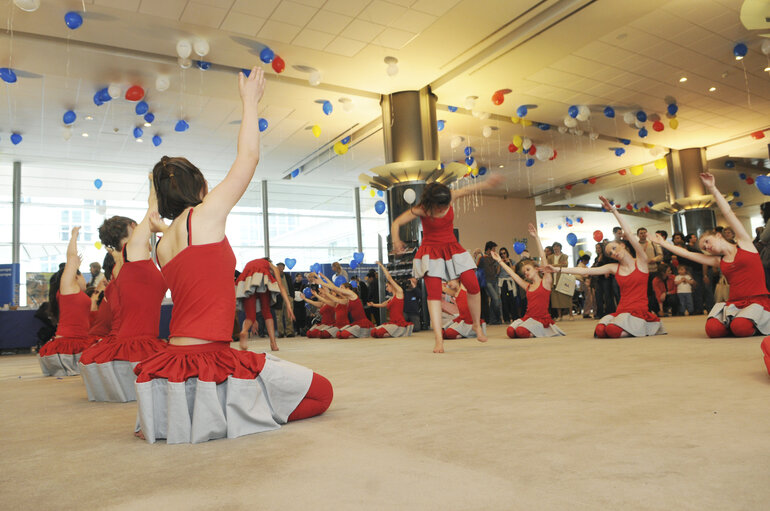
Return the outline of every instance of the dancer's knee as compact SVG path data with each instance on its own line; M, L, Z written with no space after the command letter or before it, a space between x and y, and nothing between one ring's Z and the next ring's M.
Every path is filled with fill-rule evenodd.
M749 319L745 318L736 318L731 322L730 327L731 332L737 337L748 337L754 335L756 330L754 322Z
M597 325L595 329L594 336L598 338L606 338L607 336L606 329L606 325L601 323Z
M709 318L706 322L705 328L707 336L711 338L723 337L727 337L731 334L730 330L720 321L716 318Z
M520 338L528 338L532 337L532 335L530 331L524 327L520 326L515 329L516 336Z
M605 328L606 336L610 338L619 338L623 336L624 330L620 327L614 324L608 324Z
M472 270L465 270L460 276L460 280L463 285L466 289L468 294L478 294L480 291L480 287L475 272Z
M515 338L516 336L516 330L513 326L509 326L506 331L508 337L511 338Z

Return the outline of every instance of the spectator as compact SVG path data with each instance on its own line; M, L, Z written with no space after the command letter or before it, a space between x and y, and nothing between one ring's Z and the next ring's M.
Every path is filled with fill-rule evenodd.
M687 267L690 275L695 283L692 287L692 296L696 316L704 314L704 308L709 309L707 297L707 288L704 282L704 265L684 258L678 262ZM697 244L698 238L696 234L692 233L686 236L686 244L685 248L690 252L702 253Z
M589 318L596 314L596 309L595 292L592 286L592 280L596 277L592 276L586 275L578 278L578 282L580 282L580 291L582 295L579 299L579 304L578 313L581 309L584 318ZM588 263L590 260L590 254L585 254L579 258L578 267L588 267Z
M307 310L303 296L304 296L303 292L307 284L302 273L298 273L295 277L293 286L294 292L289 295L293 297L293 307L295 318L294 330L297 336L304 336L308 328L307 319Z
M489 255L497 249L497 245L494 241L489 241L485 244L484 255L480 260L478 265L480 270L484 272L485 287L486 293L489 300L489 313L488 324L493 325L497 325L502 324L502 315L501 304L498 286L498 276L500 272L500 265Z
M371 302L378 303L380 302L378 282L377 272L373 269L370 269L366 276L366 285L368 289L367 300L365 303ZM373 307L366 307L365 312L367 316L375 325L379 325L381 323L378 309Z
M765 272L765 277L766 285L770 283L770 206L770 202L765 202L760 205L760 208L765 225L761 233L758 234L758 240L762 247L759 251L761 259Z
M642 227L637 229L637 235L639 243L647 255L648 265L648 287L647 291L648 299L648 304L650 311L656 313L660 310L659 307L660 300L655 296L659 294L653 288L653 282L658 272L658 265L663 259L663 254L660 247L647 239L648 232L646 228Z
M594 290L596 305L596 310L595 317L600 318L615 311L615 303L612 287L612 281L610 276L604 275L596 275L591 277L591 282ZM596 253L596 257L592 267L598 267L613 263L606 255L604 249L604 243L597 243L595 247Z
M695 282L689 273L686 265L683 264L678 267L678 274L675 278L677 296L680 304L680 311L683 316L686 310L689 315L693 315L695 311L692 295L692 290Z
M658 315L662 317L669 315L666 311L670 310L670 315L678 315L679 304L677 297L678 295L676 285L671 270L670 266L664 264L660 264L653 280L653 284L654 296L658 303Z
M498 280L503 322L510 323L514 320L519 318L520 316L517 306L516 297L516 289L518 286L510 276L506 274L500 274ZM510 259L508 250L503 246L499 251L499 255L503 263L511 267L515 266Z
M294 337L294 328L292 319L287 310L291 307L293 312L294 307L293 303L288 303L281 297L273 308L278 336L279 337ZM294 282L285 271L285 263L279 262L276 266L282 279L283 286L286 290L287 297L294 297Z
M564 294L557 290L558 282L562 279L564 274L554 274L554 281L551 296L551 307L556 311L556 320L561 319L562 314L567 313L570 319L573 319L571 311L573 296ZM546 251L547 263L554 267L561 268L566 268L568 265L568 256L561 251L562 247L560 243L557 242L552 245L552 255L548 256Z
M346 282L350 281L349 280L348 274L341 266L339 262L333 262L332 265L332 269L336 275L331 279L333 283L338 276L342 276L344 277Z
M658 246L662 252L663 258L662 262L668 265L672 264L671 263L671 259L673 254L669 251L662 247ZM665 240L667 240L669 234L664 230L659 230L655 233L659 235Z
M92 262L89 267L90 271L89 286L96 287L105 277L101 270L101 265L97 262Z
M407 281L404 290L404 307L403 312L406 321L413 324L413 332L419 332L422 328L421 314L422 304L422 293L418 281L414 277L410 277Z

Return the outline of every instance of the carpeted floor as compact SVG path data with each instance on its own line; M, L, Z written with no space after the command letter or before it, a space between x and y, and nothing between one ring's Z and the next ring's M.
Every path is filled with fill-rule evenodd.
M43 378L34 355L0 357L0 425L3 433L0 508L9 509L325 510L330 509L520 510L753 510L766 509L770 500L770 383L759 346L761 338L708 340L703 332L704 317L665 319L669 335L638 339L597 340L590 337L595 321L562 322L568 337L536 340L508 340L502 327L490 327L491 340L485 346L474 340L448 341L445 355L433 355L431 337L426 331L404 340L279 340L281 357L307 366L328 377L335 386L335 402L324 416L289 424L273 432L195 445L148 444L133 437L136 404L88 403L81 377ZM254 351L268 347L265 339L251 342Z

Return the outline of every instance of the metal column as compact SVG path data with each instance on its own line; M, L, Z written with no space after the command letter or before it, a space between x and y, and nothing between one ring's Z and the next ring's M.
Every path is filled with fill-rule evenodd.
M12 263L20 263L20 211L21 189L21 161L13 161L12 208Z
M360 202L360 188L355 186L354 191L355 210L356 220L357 240L358 252L363 252L362 237L361 211Z
M268 212L268 189L266 180L261 180L262 201L263 223L265 257L270 257L269 229Z

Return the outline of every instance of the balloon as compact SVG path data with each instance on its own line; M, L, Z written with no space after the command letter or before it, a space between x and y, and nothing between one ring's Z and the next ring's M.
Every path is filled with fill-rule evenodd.
M83 22L82 16L78 13L74 11L70 11L65 14L64 19L66 25L70 30L75 30L81 26Z
M655 121L652 126L653 130L657 132L660 132L664 130L664 126L662 122L660 121Z
M642 127L643 128L639 129L638 134L640 138L645 138L648 134L648 132L646 128Z
M472 156L470 155L474 152L474 148L469 146L466 146L464 150L464 154L467 156Z
M621 148L615 148L614 150L614 154L619 157L623 155L625 153L625 149Z
M525 162L525 165L528 167L534 166L535 160L531 158L527 158Z
M739 60L746 56L748 50L746 44L742 43L739 43L735 45L733 49L733 53L736 58L736 60Z
M196 39L193 45L193 49L198 56L203 57L207 55L210 51L210 47L208 41L201 39Z
M185 59L189 58L191 54L192 50L192 46L189 40L186 39L182 39L177 42L176 49L178 57Z
M625 176L627 174L627 170L626 169L622 169L617 172L622 176Z
M741 173L740 172L739 177L741 180L745 180L747 178L747 174L743 173Z
M578 116L579 111L578 106L574 105L573 105L568 108L568 113L569 117L574 118Z
M567 236L567 241L570 245L574 247L577 243L578 240L577 237L574 233L569 233Z
M726 160L724 163L724 167L727 168L734 168L735 166L735 162L731 160ZM742 174L743 177L740 179L745 179L745 174Z
M644 169L642 165L635 165L630 167L630 171L632 175L637 176L641 175L642 174Z
M290 258L286 258L284 261L286 267L290 270L296 265L296 259Z
M519 135L515 135L512 140L514 145L517 147L522 147L523 145L523 138Z
M656 159L654 163L655 167L660 170L665 169L667 168L667 164L665 159Z
M443 120L438 120L437 123L437 129L438 131L442 131L444 129L445 125L445 121Z
M488 169L487 168L482 166L478 170L478 174L481 175L485 175Z
M522 105L517 108L516 112L518 117L523 118L527 116L528 110L527 106L523 105Z
M349 265L351 269L355 269L358 267L359 263L354 259L349 262ZM351 286L355 288L357 286L355 281L351 281Z
M135 111L137 115L144 115L149 109L149 105L144 101L140 101L136 104Z
M516 145L512 143L511 142L508 146L508 148L509 152L513 153L517 151L518 149Z
M13 145L17 145L22 142L23 138L22 135L21 135L17 133L13 133L10 138L10 139L13 144Z
M667 110L668 114L672 116L676 115L678 111L678 107L676 103L672 103L667 106Z
M188 58L185 58L179 57L177 61L179 66L183 69L189 69L192 65L192 60Z
M769 56L770 54L770 39L767 39L762 42L761 47L761 51L764 55Z
M64 128L62 135L64 140L66 141L70 140L70 139L72 135L72 130L71 126L68 126Z
M333 148L334 152L338 155L342 155L346 154L348 150L348 146L343 144L342 143L338 141L333 146Z
M518 241L513 244L513 246L514 252L518 255L520 255L525 249L526 251L526 245L522 242ZM541 226L542 228L542 223Z
M183 132L189 129L189 124L184 120L178 120L176 124L174 129L178 132Z
M109 85L107 89L108 93L111 98L117 98L121 96L122 90L120 85L115 83Z
M63 122L65 125L69 125L75 122L75 121L77 117L75 112L71 110L67 110L63 116Z
M650 208L651 207L654 205L653 201L648 201L647 204Z
M329 115L331 114L333 110L333 106L330 101L326 100L327 101L324 101L322 105L322 109L325 115Z
M39 8L40 4L40 0L14 0L14 3L17 7L26 12L34 12Z
M390 63L387 68L386 71L389 76L394 76L399 73L399 68L397 64L395 63Z
M669 122L669 127L670 125L671 129L675 130L677 129L679 125L679 121L676 119L671 119Z
M211 63L206 61L199 60L195 60L195 63L198 68L202 70L206 70L210 69L211 65Z
M738 191L734 191L733 194L734 197L740 197L740 193Z
M266 47L262 49L260 53L260 60L264 63L268 64L272 62L273 60L275 55L273 51L269 47L265 46Z
M450 112L456 112L458 109L458 107L449 105L451 106L449 106L447 107Z
M101 100L99 92L97 91L94 95L93 97L93 101L96 106L101 106L104 102Z
M316 125L314 125L311 130L312 134L317 138L320 137L321 133L321 129L320 126Z
M346 145L350 143L351 137L349 136L347 136L342 139L341 138L341 143Z
M561 225L557 225L557 227L560 231L562 228L562 226Z
M404 201L408 204L412 204L415 202L416 198L416 194L414 190L410 188L404 191L403 196Z
M268 127L268 122L267 120L263 118L259 118L258 124L259 130L260 132L264 132Z
M143 134L143 130L139 127L135 127L133 130L133 135L135 138L139 138L142 137Z
M595 184L597 182L597 178L595 177L591 177L593 178L589 178L588 181L591 184Z
M321 81L321 75L319 71L312 71L309 76L309 84L312 86L316 86L320 85Z
M743 202L739 201L737 201L736 204L737 207L741 207L743 206Z
M450 141L450 145L452 149L454 149L460 146L464 139L460 136L454 136Z
M469 156L465 158L465 161L466 165L470 166L473 165L473 164L475 160L472 156Z
M489 126L485 126L482 130L482 134L485 138L489 138L492 134L493 129Z
M353 257L359 264L363 262L364 258L364 253L362 252L354 252Z
M102 243L100 241L96 241L94 244L95 248L99 250L102 248Z
M306 287L303 289L303 293L305 297L309 299L313 297L311 288L310 287Z
M641 110L636 113L636 118L638 121L643 123L647 121L647 114L643 111Z
M770 195L770 176L764 175L760 175L756 177L755 183L760 192L765 195Z
M567 133L568 129L566 126L559 126L557 129L559 133L563 134Z
M102 180L97 178L97 179L94 180L94 183L93 183L97 190L101 188L103 184Z
M156 78L155 86L157 91L163 92L163 91L167 90L170 86L170 81L168 77L166 76L161 75Z
M636 121L636 117L634 112L629 111L624 114L623 119L626 124L632 124Z
M604 236L601 230L595 230L593 234L593 239L598 243L602 241L604 237Z
M145 93L142 87L137 85L133 85L127 90L125 95L125 99L131 101L139 101L144 97Z
M279 74L285 69L285 62L280 56L276 55L273 60L272 63L272 67L275 72Z
M537 152L536 146L532 145L531 145L528 151L528 154L532 156L534 156Z
M760 130L758 131L756 131L750 134L753 139L758 140L765 138L765 134L764 131Z
M375 211L380 215L384 213L386 208L385 202L381 200L378 200L375 204Z
M492 100L493 104L497 105L501 105L504 101L504 96L501 91L496 91L492 96Z
M753 179L755 178L749 177L746 179L746 183L750 185L754 184L755 180Z
M299 168L292 170L291 174L290 174L292 178L297 178L300 173L300 168Z
M347 282L347 279L342 275L338 275L333 281L336 286L338 286L338 287Z
M102 89L100 89L97 93L99 100L103 103L110 102L113 98L109 95L108 88L106 87Z
M0 78L7 83L15 83L17 80L17 76L12 69L3 67L4 68L0 68Z
M573 128L577 126L577 120L571 117L567 116L564 119L564 123L566 127L571 128Z
M538 123L537 126L540 130L545 131L546 131L550 130L551 126L550 124L546 123Z
M153 113L149 113L149 112L143 116L146 123L150 123L154 122L155 118L155 116Z
M162 138L158 135L154 135L152 138L152 142L156 148L158 146L162 144Z
M590 117L590 111L589 107L584 105L580 105L579 107L578 105L578 111L577 120L582 121L587 121Z
M532 143L531 139L527 138L524 138L522 142L521 147L527 152L532 145Z
M607 106L604 110L604 115L608 118L614 118L615 116L615 111L611 106Z
M370 189L370 195L373 199L376 195L376 190L372 189Z

